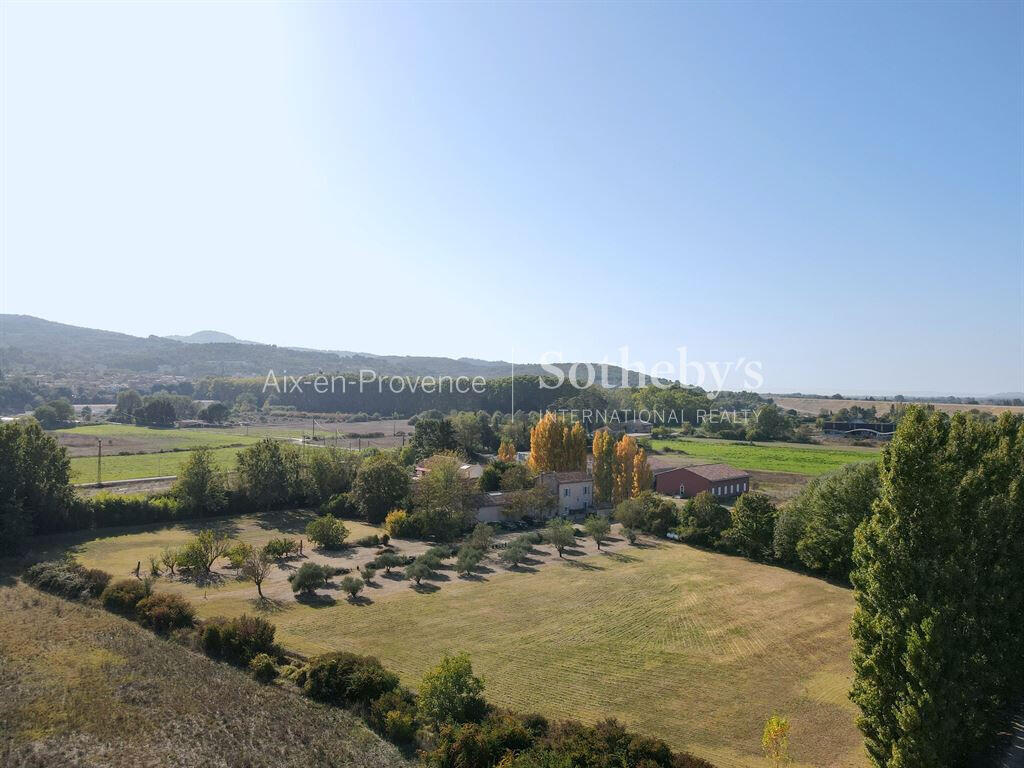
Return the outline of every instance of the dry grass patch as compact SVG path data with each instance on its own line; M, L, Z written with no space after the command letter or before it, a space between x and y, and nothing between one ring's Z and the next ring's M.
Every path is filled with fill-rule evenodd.
M70 603L21 585L0 588L0 766L183 766L238 765L273 768L320 766L390 768L407 764L395 748L379 739L347 712L317 704L279 687L259 685L243 672L200 656L101 610Z

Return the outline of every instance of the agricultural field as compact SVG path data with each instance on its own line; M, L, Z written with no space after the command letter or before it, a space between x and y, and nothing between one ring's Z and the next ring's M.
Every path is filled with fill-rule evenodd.
M121 454L137 454L164 451L178 451L203 446L213 448L219 448L252 444L258 441L258 436L247 436L237 428L182 429L168 428L154 428L131 425L109 423L55 430L50 433L56 438L59 444L67 448L70 457L90 456L94 458L97 450L97 440L102 440L104 457Z
M807 398L766 395L774 400L775 404L784 409L792 409L803 415L817 416L822 409L835 412L841 409L856 406L864 408L875 407L879 416L888 413L890 405L901 405L892 401L853 399ZM936 410L951 414L961 411L980 410L998 415L1003 412L1024 413L1024 406L1005 406L981 403L976 405L932 402Z
M238 450L268 437L297 443L312 434L308 419L304 430L301 421L292 419L274 423L220 428L155 428L109 423L55 430L50 432L67 451L71 459L72 483L96 483L97 440L102 440L102 482L139 478L174 475L188 456L188 450L203 446L211 448L220 467L229 470L234 468L234 458ZM317 445L334 445L345 449L386 448L402 445L402 432L413 429L404 420L395 421L317 423ZM384 437L369 437L380 432L386 433Z
M654 450L660 452L657 463L666 463L670 457L682 465L699 463L722 462L747 470L759 470L769 472L783 472L814 476L833 471L851 462L877 460L881 453L879 449L854 447L846 448L786 443L760 443L752 444L699 438L683 439L653 439L649 441Z
M394 768L411 765L396 749L373 734L356 717L341 709L321 705L275 686L259 685L244 671L212 661L107 612L47 595L4 576L0 580L0 665L0 765L13 767L68 765L120 767L153 766L247 765L256 768L306 768L313 765Z
M167 476L177 474L179 467L187 460L191 453L187 450L123 455L103 456L101 480L105 482L138 478ZM72 483L95 483L97 478L97 461L94 455L90 457L79 457L70 459ZM217 448L211 451L216 463L221 469L229 471L234 469L236 456L241 447Z
M485 681L487 697L496 704L589 721L611 716L726 768L763 766L759 740L762 723L774 710L787 714L792 724L792 753L798 766L863 767L863 748L847 693L851 679L849 624L854 603L848 589L786 570L668 542L647 540L633 547L619 537L602 553L583 540L562 561L545 545L536 547L529 563L511 572L491 558L468 580L447 569L417 590L412 583L379 574L359 602L348 602L334 585L313 603L296 602L284 578L299 562L286 563L263 588L270 599L258 604L253 585L239 581L225 568L202 584L162 575L155 587L185 594L204 616L266 610L287 648L306 654L343 649L376 655L411 685L447 650L467 650ZM72 536L51 538L49 554L70 547L83 563L123 575L165 546L182 543L201 523L124 530L90 539ZM216 523L237 538L257 544L282 533L300 536L307 518L302 512L221 520ZM349 567L368 561L376 550L365 548L329 556L308 551L309 558ZM417 554L426 543L397 541L401 554ZM347 521L354 539L374 529Z

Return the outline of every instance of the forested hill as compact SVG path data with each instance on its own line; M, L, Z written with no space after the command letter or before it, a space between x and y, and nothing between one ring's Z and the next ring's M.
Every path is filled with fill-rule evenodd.
M196 378L211 376L265 376L269 370L299 375L321 371L332 373L355 372L365 368L387 376L481 376L485 378L508 377L512 371L511 363L476 359L341 353L246 342L199 343L155 336L143 337L58 323L30 316L0 314L0 369L4 374L74 372L112 370L136 373L161 373ZM622 383L624 370L617 366L607 366L607 382L616 386ZM515 374L538 376L544 373L540 365L516 365ZM640 376L628 371L628 384L636 385ZM568 370L569 364L558 366Z

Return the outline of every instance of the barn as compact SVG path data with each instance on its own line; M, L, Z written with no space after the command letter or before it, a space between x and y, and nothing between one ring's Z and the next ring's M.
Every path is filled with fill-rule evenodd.
M672 496L691 497L707 490L717 497L731 497L750 490L750 476L748 472L723 463L676 467L655 468L654 473L654 487L657 492Z

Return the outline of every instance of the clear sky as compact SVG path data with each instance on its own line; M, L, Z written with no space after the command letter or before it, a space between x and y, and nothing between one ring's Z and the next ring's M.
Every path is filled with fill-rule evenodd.
M765 391L989 393L1024 389L1024 20L1021 3L417 4L3 4L4 188L3 311L148 336L216 329L252 340L319 348L528 361L552 351L567 360L615 358L628 345L630 362L692 360L761 362Z

